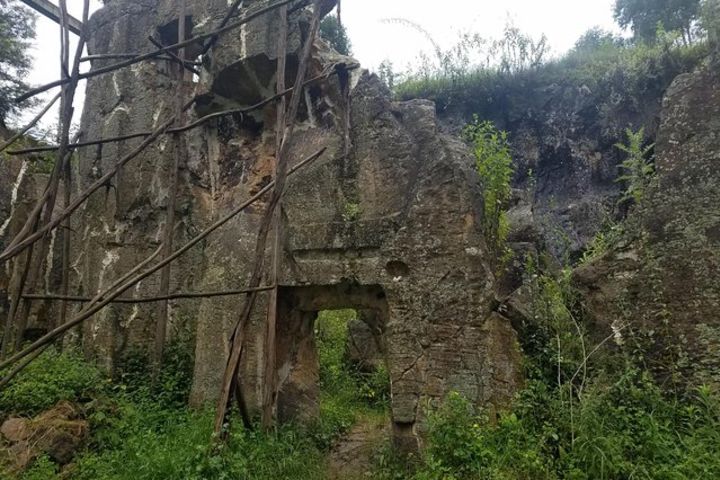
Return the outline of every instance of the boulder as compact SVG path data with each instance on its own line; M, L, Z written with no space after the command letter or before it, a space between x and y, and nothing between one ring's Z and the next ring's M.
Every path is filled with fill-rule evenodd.
M87 438L89 431L89 425L87 421L81 418L81 413L76 406L68 402L62 402L51 409L38 415L34 419L10 418L5 421L0 428L0 432L9 445L6 450L16 471L21 471L40 455L45 454L59 464L63 465L69 463Z

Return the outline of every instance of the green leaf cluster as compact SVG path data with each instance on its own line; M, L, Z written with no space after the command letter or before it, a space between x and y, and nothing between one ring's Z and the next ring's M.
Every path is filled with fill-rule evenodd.
M498 130L491 121L482 121L476 116L473 122L466 126L463 132L463 136L472 146L476 160L476 168L483 187L484 209L484 217L483 222L486 238L498 249L503 249L508 231L508 224L505 211L511 196L511 181L514 173L514 169L507 132Z

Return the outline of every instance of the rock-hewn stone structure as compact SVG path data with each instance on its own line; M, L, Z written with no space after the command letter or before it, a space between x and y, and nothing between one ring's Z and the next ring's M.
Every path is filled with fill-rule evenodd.
M318 406L318 363L312 324L319 310L350 307L370 313L386 347L385 358L391 379L393 421L396 437L414 442L427 401L439 399L451 390L458 390L480 405L505 405L522 382L517 338L508 320L495 313L494 280L489 251L481 234L482 196L471 158L463 144L438 132L433 104L425 101L394 103L377 77L356 68L348 77L332 77L307 89L292 144L291 163L327 146L323 156L290 179L283 207L284 238L278 325L278 417L314 416ZM273 169L275 108L272 104L252 115L225 117L190 132L177 141L165 136L129 164L106 188L96 192L74 221L73 293L94 295L156 249L162 238L173 154L183 156L175 242L177 246L262 188L271 178ZM274 92L276 22L274 13L227 35L203 59L201 78L182 80L166 60L147 62L89 81L82 125L85 138L93 139L154 129L172 114L176 94L199 98L191 118L234 106L250 105ZM259 203L234 219L172 266L172 291L239 288L248 283L263 204ZM243 297L178 301L171 304L171 331L187 327L196 337L193 403L199 404L216 398L228 352L228 336L243 306ZM112 1L91 19L90 51L94 54L147 51L149 34L170 45L177 40L177 6L173 1ZM85 350L110 366L128 345L152 345L157 305L109 307L85 324L80 333ZM267 300L261 295L249 328L240 379L251 405L257 405L262 391L263 332ZM135 140L82 150L76 173L80 189L92 182L139 142ZM224 15L227 1L191 2L185 20L188 32L208 31ZM293 82L301 40L307 28L307 12L299 11L290 16L288 83ZM311 77L337 64L353 64L318 40L312 58ZM152 295L159 290L154 276L133 289L133 295ZM349 82L349 97L342 96L342 81ZM351 111L346 145L346 109ZM190 58L198 51L188 47Z
M704 67L693 73L679 76L668 91L663 103L663 114L656 145L656 163L658 180L627 220L627 233L621 244L596 261L577 269L574 277L583 290L592 316L606 334L628 324L652 342L651 355L662 374L668 374L664 367L673 361L677 367L688 367L688 376L701 372L720 372L720 359L717 354L716 340L720 325L720 227L720 100L720 67L716 64ZM697 383L718 382L718 378L692 378Z

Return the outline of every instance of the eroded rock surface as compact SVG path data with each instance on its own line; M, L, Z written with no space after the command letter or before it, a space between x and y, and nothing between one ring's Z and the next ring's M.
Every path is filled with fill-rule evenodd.
M462 143L439 132L433 103L427 101L393 102L379 78L354 67L354 60L340 56L319 40L314 48L309 77L338 68L342 72L306 89L290 151L293 165L323 147L326 153L290 179L282 208L285 239L282 249L277 347L278 417L313 417L318 408L318 367L312 327L317 311L347 307L372 313L380 327L392 388L392 416L396 438L415 449L425 407L455 389L479 405L505 406L522 382L519 347L509 320L496 313L491 255L482 234L482 197L472 156ZM178 246L260 190L272 178L275 140L275 105L270 105L252 114L222 117L189 132L177 144L172 137L162 137L92 197L75 222L74 293L95 294L154 251L162 238L173 154L182 154L181 181L175 242ZM244 106L270 94L274 84L274 17L256 21L228 36L203 58L204 70L199 79L181 78L164 60L152 61L89 81L82 129L90 139L154 129L170 116L179 92L200 100L185 122L228 106ZM226 290L246 286L253 262L256 236L265 205L261 201L233 219L173 266L171 291ZM187 327L196 334L193 404L215 400L228 353L228 338L243 306L242 296L171 302L170 332ZM148 50L147 35L172 36L174 2L113 1L91 19L90 53L118 53ZM157 305L114 305L87 322L80 333L85 350L109 366L131 345L148 347L152 344ZM267 298L261 294L249 327L240 378L250 406L258 407L263 386L264 330ZM79 165L79 186L87 186L140 142L133 140L82 150ZM224 14L225 2L188 2L192 31L206 31ZM290 16L289 70L298 49L308 12L300 11ZM158 277L153 276L128 293L136 296L158 294Z
M720 185L720 80L718 65L714 64L677 78L669 90L663 104L663 114L656 145L657 184L652 187L643 201L629 217L625 239L604 257L577 270L574 278L584 291L590 312L606 334L614 331L621 342L623 324L637 330L651 345L655 363L662 374L669 374L662 365L675 364L692 376L697 372L719 372L720 364L714 341L720 331ZM695 378L695 383L717 382L719 378ZM694 368L700 364L707 368Z

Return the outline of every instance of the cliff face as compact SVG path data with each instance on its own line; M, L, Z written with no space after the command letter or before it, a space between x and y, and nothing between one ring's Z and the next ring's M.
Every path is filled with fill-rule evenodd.
M629 216L623 241L603 257L578 269L574 277L582 289L592 316L603 332L622 329L639 337L649 347L651 364L664 376L672 375L671 364L679 368L686 378L697 384L720 381L720 362L716 349L720 323L720 204L720 72L717 64L710 64L690 74L681 75L673 82L663 102L662 121L658 130L656 150L657 180L644 199ZM694 378L699 373L713 378Z
M610 223L620 221L625 213L617 204L624 186L616 181L620 173L618 166L626 156L613 145L626 142L625 130L645 128L646 140L651 143L657 134L663 96L675 77L695 68L704 54L704 48L667 53L642 47L605 47L610 51L600 50L594 51L572 50L565 58L534 68L511 73L489 72L459 80L456 85L419 87L420 94L437 100L439 119L445 130L456 134L477 114L480 119L493 121L497 127L508 132L516 171L512 186L518 191L509 213L516 226L511 233L510 242L530 242L547 251L562 263L576 261L596 234Z
M392 414L396 437L414 444L427 402L456 389L478 404L505 406L522 382L516 335L508 320L494 312L494 280L489 252L481 233L482 196L470 153L460 142L439 132L433 104L425 101L393 102L377 77L355 68L346 76L330 76L307 88L291 147L290 160L293 165L325 146L325 154L290 179L283 203L283 231L277 347L278 415L281 419L315 416L318 406L318 363L312 326L318 311L339 308L358 308L383 338L392 391ZM182 155L175 246L179 246L264 187L272 179L275 142L275 104L250 113L222 116L178 138L163 136L122 170L107 187L96 192L74 221L73 294L94 295L157 249L163 234L173 156ZM249 23L220 42L203 59L203 73L193 81L179 78L164 60L148 62L90 81L81 129L91 139L154 130L171 116L178 94L198 100L186 122L223 109L248 106L270 95L274 87L275 15ZM171 292L237 289L247 284L254 258L256 236L265 205L261 201L234 218L172 267ZM228 352L228 339L243 306L244 296L170 302L170 333L187 328L196 339L193 402L199 404L216 397ZM173 43L173 2L113 1L92 18L91 54L144 51L148 35L164 35L165 43ZM146 348L153 343L156 304L109 307L85 324L80 335L85 350L109 366L131 346ZM240 378L251 405L258 405L263 387L264 329L268 300L261 294L249 327ZM91 183L141 141L132 140L81 150L79 165L80 188ZM190 2L187 21L193 32L208 30L224 13L225 2ZM352 59L339 56L320 41L315 45L308 78L355 64ZM293 83L301 37L307 28L307 12L299 11L290 17L288 83ZM151 277L127 293L144 297L158 293L158 277Z

